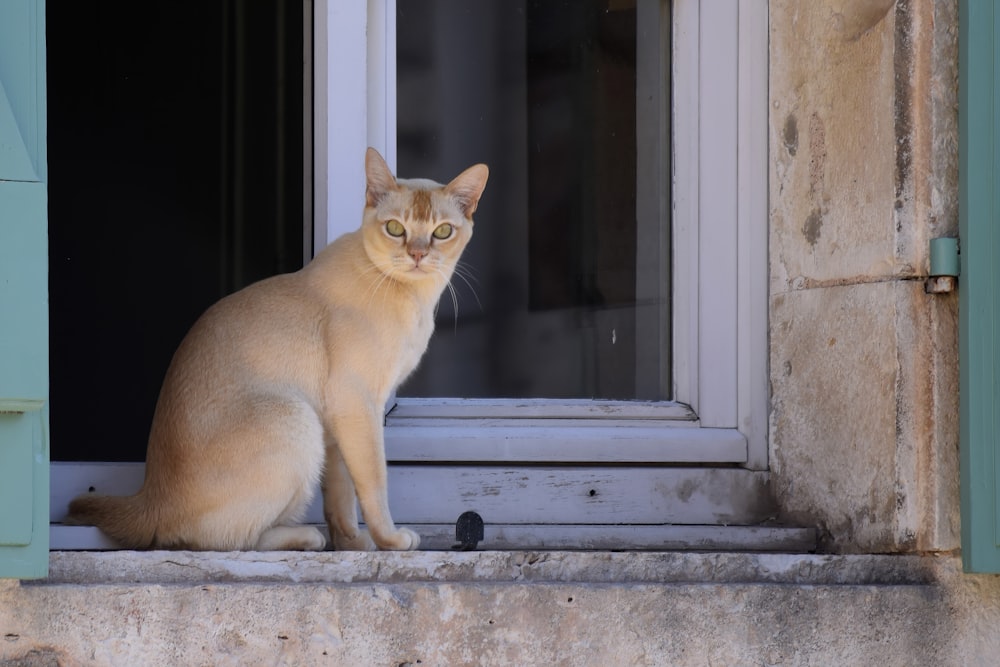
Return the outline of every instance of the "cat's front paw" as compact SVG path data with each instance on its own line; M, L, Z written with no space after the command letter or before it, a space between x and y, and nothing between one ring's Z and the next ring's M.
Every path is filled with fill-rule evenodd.
M397 551L416 550L419 546L420 542L420 538L418 534L409 528L400 528L388 535L386 539L380 542L376 541L380 549Z
M359 530L357 536L350 538L338 532L334 533L333 539L335 551L374 551L378 548L367 530Z

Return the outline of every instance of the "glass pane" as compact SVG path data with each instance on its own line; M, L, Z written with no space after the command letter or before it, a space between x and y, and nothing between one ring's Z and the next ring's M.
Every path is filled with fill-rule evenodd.
M641 141L663 142L659 119L649 127L637 105L649 59L659 60L664 45L637 40L637 2L609 0L567 3L562 0L397 0L398 172L403 177L430 177L444 182L474 162L488 162L492 174L476 215L476 231L454 283L459 310L446 294L438 311L438 329L420 369L398 392L404 396L664 399L667 356L665 289L646 290L643 282L664 281L666 254L653 253L653 266L636 261L642 244L665 237L665 222L657 212L667 184L637 197L637 170L645 168ZM659 96L669 82L658 79L652 89Z

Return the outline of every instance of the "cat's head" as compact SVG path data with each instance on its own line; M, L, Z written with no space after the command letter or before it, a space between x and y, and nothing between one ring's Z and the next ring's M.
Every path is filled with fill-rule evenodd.
M476 209L488 177L488 168L482 164L473 165L446 185L423 179L396 179L378 152L370 147L366 155L366 204L362 229L365 249L372 262L385 274L401 282L440 281L442 289L449 280L461 254L472 235L473 229L472 215Z

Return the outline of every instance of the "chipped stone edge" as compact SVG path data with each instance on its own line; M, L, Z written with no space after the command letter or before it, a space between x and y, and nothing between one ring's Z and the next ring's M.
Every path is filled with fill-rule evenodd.
M926 585L936 582L943 572L956 571L961 567L954 556L878 555L821 555L801 554L654 552L543 552L521 551L363 553L357 552L231 552L152 551L148 552L117 551L113 552L51 552L49 578L22 584L27 586L63 584L93 585L114 584L225 584L248 583L303 584L354 584L422 582L441 583L581 583L604 584L652 583L728 584L741 583L815 585Z

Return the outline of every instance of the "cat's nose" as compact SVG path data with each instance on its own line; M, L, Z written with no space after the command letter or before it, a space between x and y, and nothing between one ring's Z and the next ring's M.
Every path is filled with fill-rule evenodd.
M413 259L415 263L419 265L420 261L427 256L428 252L426 249L420 248L411 248L408 252Z

